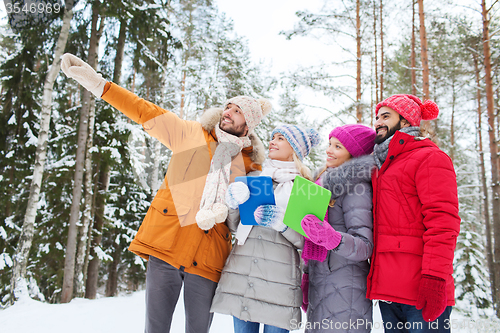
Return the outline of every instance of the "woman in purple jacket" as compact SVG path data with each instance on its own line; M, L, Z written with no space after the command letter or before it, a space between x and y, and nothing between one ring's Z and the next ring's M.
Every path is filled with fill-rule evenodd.
M370 332L372 325L372 301L366 298L366 280L369 270L368 260L371 256L373 247L372 228L372 202L371 173L375 166L374 157L369 154L373 151L375 131L363 125L356 124L337 127L329 135L329 146L326 151L327 157L326 166L316 178L316 183L332 191L331 201L324 222L313 215L306 215L301 224L307 236L302 255L306 264L302 281L303 297L303 309L307 311L308 322L304 324L305 332Z

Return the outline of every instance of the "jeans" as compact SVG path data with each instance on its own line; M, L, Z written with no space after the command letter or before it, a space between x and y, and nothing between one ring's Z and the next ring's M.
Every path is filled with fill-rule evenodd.
M260 323L245 321L241 320L236 317L233 317L234 327L234 332L237 333L259 333L259 331ZM290 331L288 330L269 325L264 324L264 333L287 333Z
M452 306L447 306L443 313L433 322L426 322L422 316L422 310L417 310L415 306L407 305L394 302L390 303L379 301L379 306L384 324L385 332L410 333L447 333L451 332L451 326L450 315L452 310Z

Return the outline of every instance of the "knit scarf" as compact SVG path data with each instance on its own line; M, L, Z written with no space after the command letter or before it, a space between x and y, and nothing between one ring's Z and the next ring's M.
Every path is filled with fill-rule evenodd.
M236 156L242 149L251 145L251 141L248 136L242 137L235 136L221 130L218 124L215 128L216 135L218 140L218 145L212 158L209 173L207 176L203 193L200 204L200 209L211 209L214 203L224 203L224 198L230 179L230 170L232 157Z
M383 142L379 144L375 144L374 148L374 152L375 162L378 168L380 169L385 161L387 157L388 153L389 145L394 135L393 135L387 139ZM416 126L412 126L406 127L400 129L399 131L415 137L419 136L420 128Z
M293 181L297 175L301 175L293 161L289 162L288 161L268 160L260 176L269 176L278 184L274 190L275 201L277 206L286 209L293 186ZM236 233L236 237L239 245L243 245L245 242L252 228L252 225L244 225L240 223Z

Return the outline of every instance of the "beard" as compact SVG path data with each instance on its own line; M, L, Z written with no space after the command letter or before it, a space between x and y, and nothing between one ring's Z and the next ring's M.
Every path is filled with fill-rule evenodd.
M221 118L219 125L220 129L230 134L238 137L242 137L245 136L246 128L246 124L245 124L238 126L234 126L234 122L230 123L232 124L223 123L224 118Z
M398 122L394 127L390 128L389 128L386 126L381 126L378 128L385 128L386 130L386 134L382 136L377 135L375 139L375 144L380 144L395 134L395 132L401 129L401 122Z

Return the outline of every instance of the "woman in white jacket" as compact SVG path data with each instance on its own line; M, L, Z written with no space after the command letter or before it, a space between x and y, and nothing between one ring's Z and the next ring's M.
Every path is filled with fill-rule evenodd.
M242 182L231 183L226 194L226 203L230 208L236 210L231 212L227 221L232 232L236 234L237 241L225 264L217 290L213 300L211 311L234 316L234 333L259 333L260 323L264 324L264 333L281 333L298 328L301 318L302 293L300 288L301 276L300 257L297 250L303 247L304 237L282 223L295 176L299 175L311 179L310 170L301 162L320 141L317 131L292 125L282 125L273 130L269 148L269 154L260 176L270 176L273 180L276 205L264 205L257 208L254 214L258 226L240 225L237 206L249 199L249 188Z

